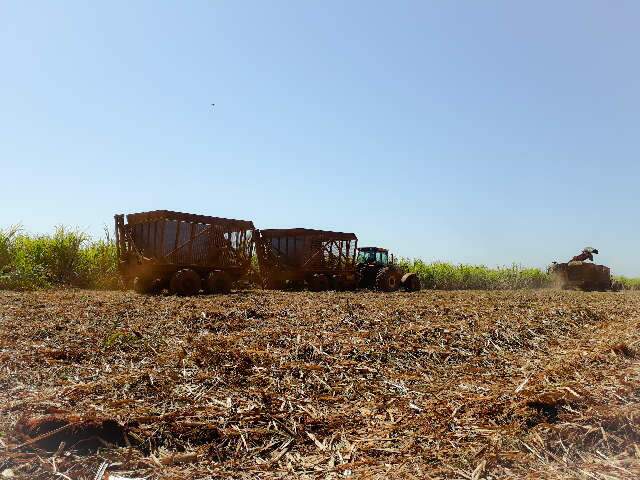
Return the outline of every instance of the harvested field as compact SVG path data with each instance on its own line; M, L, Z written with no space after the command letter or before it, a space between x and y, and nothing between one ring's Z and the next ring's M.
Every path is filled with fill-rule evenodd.
M91 480L108 465L103 479L112 475L153 478L456 478L640 478L640 294L537 291L500 292L338 293L243 291L220 297L145 297L132 293L71 290L28 293L0 292L0 473L14 478Z

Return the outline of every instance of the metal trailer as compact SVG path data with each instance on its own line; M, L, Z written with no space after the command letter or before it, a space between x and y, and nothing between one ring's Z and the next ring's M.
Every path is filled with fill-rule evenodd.
M264 288L301 288L305 286L314 291L333 289L339 290L356 288L358 283L356 268L357 239L356 234L299 228L277 229L255 230L256 249L262 282Z
M254 226L251 221L237 220L163 210L126 214L115 215L115 231L120 273L126 285L141 293L155 293L167 287L174 294L193 295L202 290L209 293L220 293L229 291L233 283L246 275L251 265Z
M597 291L620 290L618 283L612 280L609 267L592 263L580 261L572 261L567 263L555 263L549 268L549 272L553 275L554 280L557 287L567 290L571 289L587 291Z

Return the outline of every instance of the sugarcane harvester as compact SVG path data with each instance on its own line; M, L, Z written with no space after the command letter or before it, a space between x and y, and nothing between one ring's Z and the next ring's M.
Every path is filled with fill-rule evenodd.
M548 271L552 276L557 287L567 290L600 291L605 291L610 290L617 291L621 289L622 285L611 276L610 268L606 266L593 263L594 259L593 254L600 254L597 249L590 247L585 247L580 254L573 256L570 261L562 263L553 262Z
M251 264L254 226L251 221L239 220L161 210L124 215L120 214L114 216L119 272L126 286L140 293L156 293L166 288L173 294L184 295L194 295L202 291L206 293L224 293L229 291L234 283L246 276Z

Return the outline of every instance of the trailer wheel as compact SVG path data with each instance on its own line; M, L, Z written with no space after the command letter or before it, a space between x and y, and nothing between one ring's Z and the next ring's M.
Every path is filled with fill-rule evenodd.
M337 291L342 291L346 290L347 286L347 283L345 278L341 275L333 275L331 278L331 288Z
M309 284L309 289L312 291L323 291L328 289L329 285L329 280L326 275L322 274L314 274L311 278Z
M356 271L353 281L347 286L348 290L355 290L361 287L361 285L363 278L362 274L360 271Z
M297 291L302 290L304 287L304 282L303 280L295 279L290 279L286 281L286 286L288 290Z
M266 277L268 278L263 279L263 289L272 290L279 290L284 288L285 284L285 282L277 278L270 277Z
M400 287L401 279L399 273L393 269L388 267L385 267L379 271L376 277L375 285L377 290L388 292L396 291Z
M219 293L229 293L231 289L232 283L231 279L227 273L222 271L213 271L208 274L207 280L207 291L214 294Z
M421 284L419 279L415 273L406 273L402 278L401 283L405 290L409 292L413 292L421 290Z
M195 295L200 291L202 282L199 274L191 269L187 268L177 271L172 277L170 283L170 290L172 294L187 296Z
M133 287L134 291L140 294L146 294L151 293L152 289L152 281L149 277L143 276L138 276L134 278Z

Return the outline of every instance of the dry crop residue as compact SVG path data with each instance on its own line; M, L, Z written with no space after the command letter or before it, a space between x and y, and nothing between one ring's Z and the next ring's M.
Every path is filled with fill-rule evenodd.
M18 478L93 478L102 466L108 475L156 478L467 478L640 478L640 349L640 295L631 293L531 292L422 292L416 294L244 291L224 296L148 297L122 292L57 291L29 293L0 292L0 471Z

